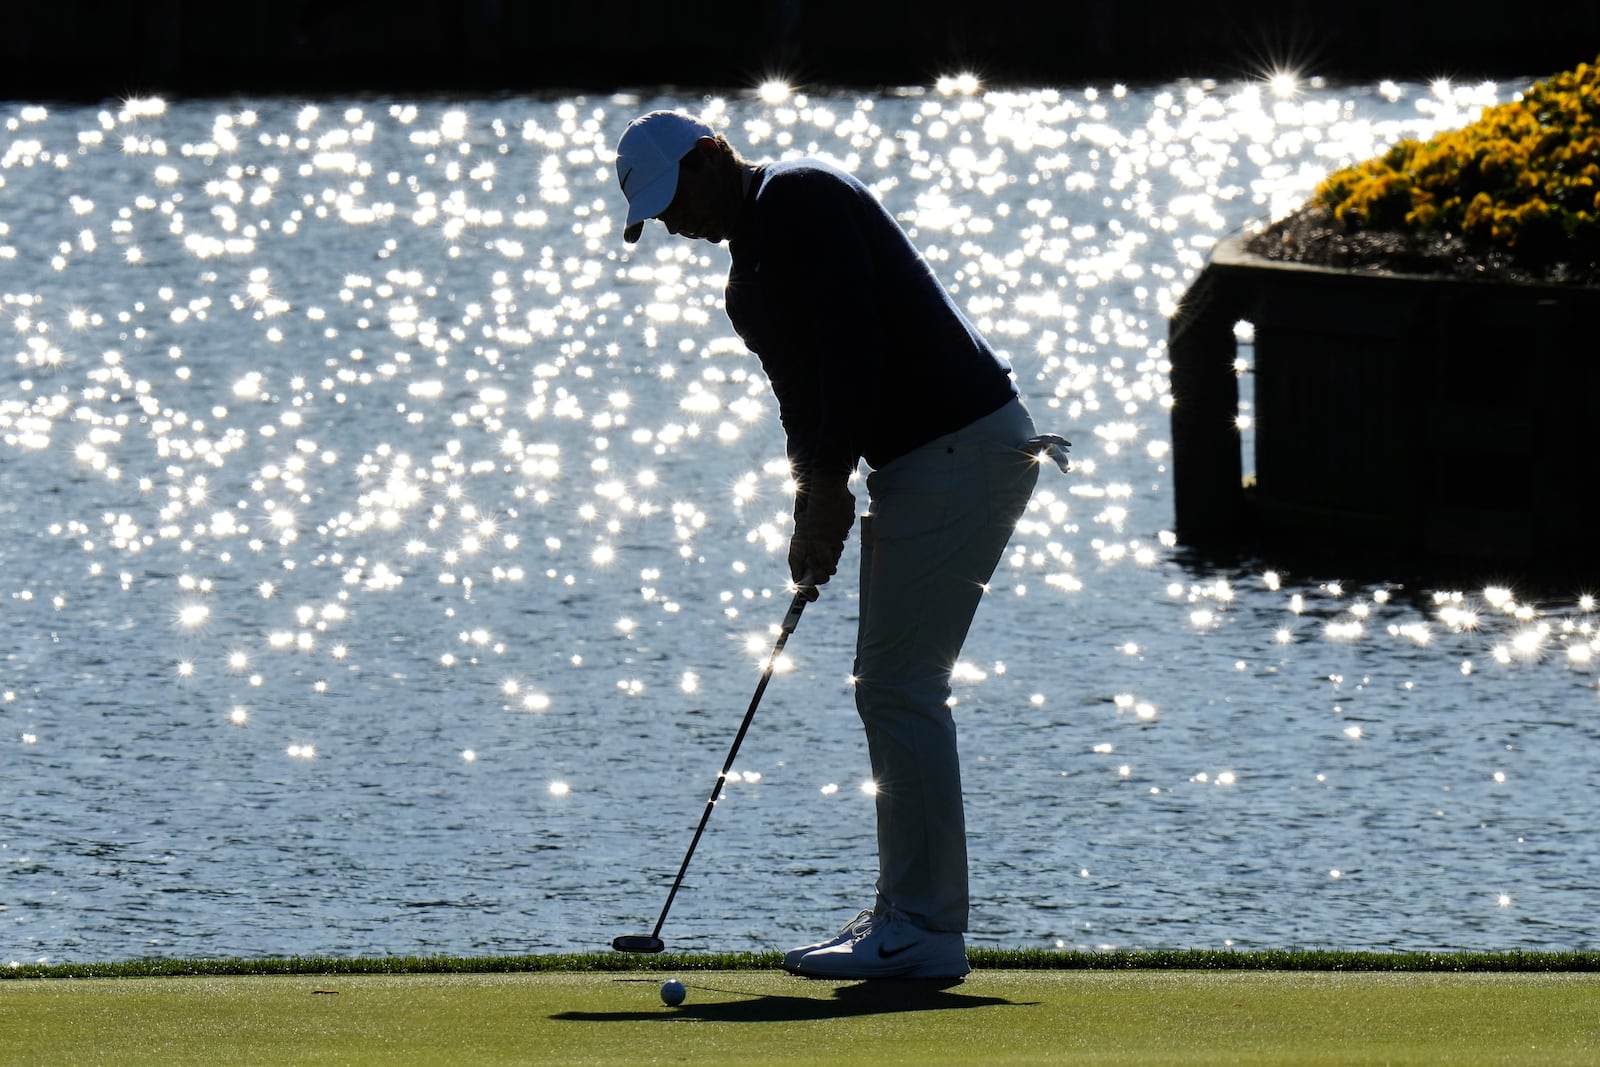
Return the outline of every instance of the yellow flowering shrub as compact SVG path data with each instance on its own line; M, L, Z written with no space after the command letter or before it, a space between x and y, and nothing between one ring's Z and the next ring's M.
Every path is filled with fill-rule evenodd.
M1350 230L1389 230L1419 233L1457 233L1466 240L1534 256L1573 255L1587 258L1600 250L1600 63L1600 59L1534 84L1520 99L1486 109L1475 123L1424 142L1406 139L1376 158L1331 174L1317 188L1312 200Z

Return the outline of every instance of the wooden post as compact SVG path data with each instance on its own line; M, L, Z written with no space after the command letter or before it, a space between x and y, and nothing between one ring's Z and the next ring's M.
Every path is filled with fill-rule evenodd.
M1239 390L1234 364L1238 350L1234 330L1239 317L1239 297L1229 273L1214 264L1208 265L1190 287L1169 323L1169 356L1171 364L1173 459L1176 532L1180 541L1195 547L1229 549L1239 547L1246 525L1240 436L1237 424Z

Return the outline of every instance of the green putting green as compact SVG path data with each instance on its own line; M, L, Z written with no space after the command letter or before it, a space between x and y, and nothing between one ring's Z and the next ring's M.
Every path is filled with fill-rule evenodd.
M1595 1064L1600 1048L1600 973L1408 973L978 970L961 984L815 982L768 971L636 971L457 974L267 975L16 980L0 983L0 1061L8 1065L369 1064L1014 1064L1064 1062L1096 1064L1349 1063ZM661 1004L658 984L672 975L684 979L689 993L681 1008Z

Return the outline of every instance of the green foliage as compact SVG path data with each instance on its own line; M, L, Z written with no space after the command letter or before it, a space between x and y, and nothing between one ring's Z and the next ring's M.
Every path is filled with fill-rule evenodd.
M1440 134L1428 141L1404 140L1379 157L1329 175L1318 187L1313 199L1350 229L1456 233L1476 244L1516 251L1519 256L1589 258L1600 252L1600 63L1600 59L1534 84L1520 99L1486 109L1477 121L1461 129Z

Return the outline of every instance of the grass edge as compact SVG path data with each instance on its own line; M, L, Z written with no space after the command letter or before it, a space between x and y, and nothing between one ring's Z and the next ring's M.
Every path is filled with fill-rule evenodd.
M0 967L0 980L292 975L492 974L496 973L773 970L781 965L780 952L748 953L671 953L639 955L606 952L484 957L432 956L331 958L314 956L261 959L146 959L92 963L12 963ZM975 970L1128 970L1402 972L1600 972L1600 951L1523 951L1384 952L1289 948L1256 950L1153 949L1097 952L1037 949L970 949L968 958Z

